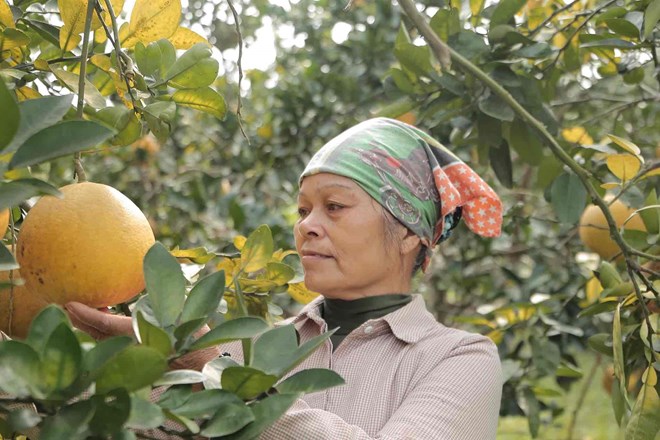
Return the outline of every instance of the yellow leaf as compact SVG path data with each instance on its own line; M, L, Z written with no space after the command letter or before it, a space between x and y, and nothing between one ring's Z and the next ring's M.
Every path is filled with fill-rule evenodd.
M115 18L119 16L123 8L124 4L124 0L111 0L112 8L115 14ZM109 11L105 8L105 2L101 2L104 11L102 15L105 23L111 28L111 19ZM94 13L92 20L91 29L94 30L101 28L102 25L98 18L98 16ZM100 43L104 42L107 38L107 34L105 39L104 37L101 41L97 41ZM87 5L85 3L85 8ZM102 33L100 32L97 35ZM102 34L105 35L105 32Z
M599 298L603 288L599 280L594 276L588 280L585 286L585 298L578 303L580 307L584 308L596 302Z
M6 0L0 0L0 23L6 27L10 28L14 28L15 26L13 15L9 6Z
M641 161L644 162L641 158L641 151L638 146L631 142L627 140L614 135L608 134L607 136L614 142L619 146L628 152L640 158Z
M174 34L169 37L170 42L173 44L176 49L186 50L190 48L197 43L205 43L210 46L208 42L204 37L189 29L179 26L174 33Z
M208 113L219 119L224 119L226 112L226 104L223 97L210 87L201 87L203 88L178 90L171 97L172 100L181 105Z
M146 45L154 41L172 36L178 28L181 14L181 4L180 0L137 0L133 9L127 33L122 43L123 47L131 48L139 41Z
M286 256L297 254L297 252L292 250L283 251L285 250L280 249L273 253L273 259L278 261L282 261Z
M641 164L637 157L627 154L615 154L607 156L607 166L612 173L623 182L629 180L635 176L641 167Z
M620 187L620 183L614 182L607 182L602 184L601 183L600 187L607 190L612 189L614 189Z
M290 284L288 290L289 295L297 302L303 304L307 304L317 297L319 294L310 290L301 282L301 283Z
M65 70L61 68L51 66L51 70L60 82L73 92L77 94L78 93L79 75ZM106 106L106 102L105 99L92 83L85 77L85 88L84 99L86 103L95 108L102 108Z
M262 138L267 140L273 137L273 129L271 124L265 124L256 129L256 134Z
M51 70L47 61L43 59L38 59L34 61L34 65L37 70L50 72L49 71Z
M19 101L24 101L24 100L40 98L42 95L32 88L28 87L27 85L16 90L16 93Z
M239 251L243 249L243 245L244 246L247 239L245 236L239 235L235 237L233 241L234 245Z
M646 178L658 175L660 175L660 167L653 169L643 175L642 178Z
M64 24L60 30L60 48L66 51L71 50L77 46L81 40L80 33L84 32L84 26L87 4L87 0L58 0L58 8L60 12L60 18Z
M241 250L241 268L248 273L255 272L265 268L268 263L272 260L273 248L273 242L271 230L267 225L261 225L250 234Z
M594 143L593 139L589 135L586 131L584 127L578 126L574 126L562 130L562 136L566 141L574 143L585 144L589 145Z
M501 343L504 335L504 333L501 329L497 329L492 331L485 335L489 338L496 344L497 344Z
M225 257L221 262L216 265L216 269L225 271L225 286L229 286L232 282L238 266L236 260L229 258Z
M95 54L90 59L91 63L98 67L102 70L106 72L107 72L111 69L112 65L110 57L106 55L99 54Z
M19 48L28 45L30 42L30 38L25 33L18 29L12 28L6 28L0 32L0 51L12 50L12 56L16 61L20 61L23 57L23 55ZM14 52L14 50L18 50L18 52Z
M94 34L94 42L98 44L102 44L106 42L107 40L107 35L104 30L96 30Z

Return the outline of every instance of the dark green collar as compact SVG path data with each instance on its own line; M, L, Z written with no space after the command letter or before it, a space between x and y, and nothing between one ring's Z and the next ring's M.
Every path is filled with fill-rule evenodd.
M336 349L346 336L365 322L371 319L377 319L395 311L407 304L412 300L412 296L407 294L388 294L382 295L366 297L354 300L345 300L324 298L320 308L321 315L326 322L329 330L339 327L338 329L331 337L333 345L333 349Z

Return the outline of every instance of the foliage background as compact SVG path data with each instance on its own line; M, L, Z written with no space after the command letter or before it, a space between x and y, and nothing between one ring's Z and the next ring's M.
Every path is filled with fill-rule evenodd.
M223 120L178 106L166 139L144 137L128 146L107 145L84 154L84 166L91 180L112 185L134 200L150 218L158 240L181 249L203 246L215 252L233 252L233 237L247 234L263 222L271 226L277 247L291 248L297 177L307 160L323 143L347 127L372 116L408 117L471 164L494 186L506 205L504 236L488 242L475 237L463 227L437 251L432 270L418 281L418 287L441 322L488 334L498 343L507 378L501 415L527 417L531 433L542 432L558 418L570 425L567 403L590 377L589 337L612 333L614 311L585 316L581 311L600 300L584 287L599 263L599 257L585 249L578 239L579 216L589 199L537 133L499 97L456 62L450 70L435 59L416 27L395 2L354 0L350 5L332 1L271 2L259 0L234 3L240 17L240 36L249 48L264 23L275 29L275 63L266 69L245 71L241 89L243 137L236 111L239 99L237 54L238 36L228 3L188 2L180 23L208 37L222 74L212 84L226 99L229 111ZM622 152L606 135L613 134L637 144L648 168L653 166L659 146L660 73L657 54L660 1L505 1L491 3L474 1L416 2L438 36L497 82L546 127L564 151L589 173L601 196L601 182L628 182L607 166L607 157ZM638 332L643 310L634 304L623 313L626 376L648 363ZM635 208L656 204L657 177L625 184L624 201ZM63 158L33 167L31 173L58 185L71 182L71 159ZM648 235L626 238L654 254L658 230L650 228ZM611 342L600 345L599 372L611 362ZM333 42L332 30L341 22L351 27L345 41ZM285 295L273 298L288 314L299 307ZM36 16L55 10L53 2L31 4ZM35 71L40 91L53 80ZM585 406L579 420L597 420ZM600 406L610 406L609 396L600 394ZM48 54L43 43L31 53ZM113 105L122 105L114 94Z

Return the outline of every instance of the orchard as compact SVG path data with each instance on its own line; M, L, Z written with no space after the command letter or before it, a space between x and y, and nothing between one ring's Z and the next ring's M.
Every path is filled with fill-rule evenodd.
M291 232L295 219L298 176L311 156L328 139L356 123L377 115L395 118L424 129L476 169L500 195L504 204L504 232L497 240L485 240L458 230L434 252L431 268L414 282L441 323L488 335L497 345L505 376L498 439L655 439L660 431L660 242L659 187L660 109L660 0L486 1L334 1L79 0L0 0L0 230L4 232L0 255L0 438L134 439L175 433L184 438L253 439L279 418L302 395L341 385L344 379L329 369L288 373L329 338L329 334L299 345L292 325L273 327L317 296L305 287ZM134 337L117 336L97 341L72 326L63 308L70 300L132 318ZM170 369L183 356L230 341L241 341L246 361L242 365L220 356L199 371ZM149 393L164 386L167 390L156 399Z

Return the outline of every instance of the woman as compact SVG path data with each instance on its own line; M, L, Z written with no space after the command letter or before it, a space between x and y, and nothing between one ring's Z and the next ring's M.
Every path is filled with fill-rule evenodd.
M359 124L334 138L317 152L301 175L298 203L300 216L294 228L296 246L304 268L306 286L322 294L292 319L303 341L338 326L332 338L297 368L332 368L345 379L346 385L305 396L261 436L266 439L421 439L482 440L495 438L502 383L497 347L486 337L442 326L425 308L421 295L410 295L412 274L427 267L433 246L447 238L462 217L473 232L489 237L500 235L501 203L493 191L470 168L422 131L398 121L379 117ZM96 313L74 304L69 309L74 323L86 329L85 315ZM240 343L221 348L240 360Z

